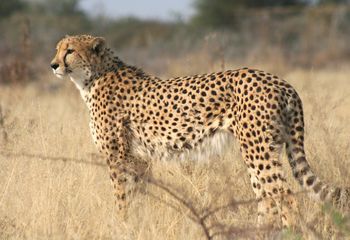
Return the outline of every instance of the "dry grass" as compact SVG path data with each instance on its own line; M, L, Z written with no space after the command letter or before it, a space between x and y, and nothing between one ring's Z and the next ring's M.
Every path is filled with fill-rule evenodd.
M146 184L143 193L138 194L131 207L130 216L127 222L120 222L114 215L114 207L112 193L107 170L102 159L97 156L88 129L88 113L78 93L70 82L65 82L62 87L54 77L49 76L47 82L40 82L24 88L13 88L7 87L0 89L0 219L0 239L198 239L206 239L203 226L214 226L209 234L218 234L212 239L231 239L235 237L246 239L254 239L259 233L255 226L256 206L245 168L236 145L221 158L202 163L183 162L155 163L153 169L156 184ZM314 169L323 179L344 186L349 186L350 132L350 99L349 68L334 70L305 71L305 70L282 71L282 75L298 90L304 102L306 117L306 147L308 159ZM319 205L309 200L304 193L297 196L301 206L300 221L304 227L298 234L271 232L267 234L277 238L290 237L294 239L301 235L308 238L312 229L319 236L341 238L337 228L327 223L327 216ZM290 174L289 167L284 157L284 163L290 184L295 191L301 190ZM205 214L210 215L203 220Z

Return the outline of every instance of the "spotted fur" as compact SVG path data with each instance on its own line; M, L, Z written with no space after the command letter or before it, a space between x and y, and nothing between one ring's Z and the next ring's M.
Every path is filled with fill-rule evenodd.
M322 201L328 201L339 207L348 209L349 189L335 188L323 183L312 171L305 157L304 144L304 125L302 103L295 89L285 81L274 75L263 71L246 68L193 76L162 79L147 74L141 70L124 63L107 47L103 38L82 35L80 36L67 36L58 43L56 55L51 63L54 73L58 76L69 76L78 88L90 112L90 128L96 146L106 156L118 208L125 216L134 181L138 180L147 167L147 159L169 160L190 158L199 161L221 152L232 145L233 138L239 142L242 155L247 167L253 189L259 201L258 212L258 222L272 221L275 215L280 216L285 227L294 224L294 213L297 209L296 202L283 174L280 156L285 144L290 165L295 178L313 196Z

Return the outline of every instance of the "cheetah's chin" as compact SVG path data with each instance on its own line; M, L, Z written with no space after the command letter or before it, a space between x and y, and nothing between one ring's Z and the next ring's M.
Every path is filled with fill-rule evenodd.
M55 74L58 78L63 79L64 77L64 75L63 74L55 73Z
M64 78L64 74L58 72L54 70L53 71L54 75L59 78L62 79Z

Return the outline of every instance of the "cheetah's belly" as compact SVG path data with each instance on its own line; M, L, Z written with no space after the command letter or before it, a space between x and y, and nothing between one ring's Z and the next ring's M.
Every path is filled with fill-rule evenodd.
M185 160L204 161L222 154L229 148L227 147L232 147L232 145L234 138L232 134L226 131L217 131L214 135L210 136L204 136L200 144L193 148L189 149L185 147L175 150L167 146L162 142L152 141L152 147L150 147L138 140L134 138L131 142L131 154L139 158L153 160L162 160L166 161L173 160L178 161Z

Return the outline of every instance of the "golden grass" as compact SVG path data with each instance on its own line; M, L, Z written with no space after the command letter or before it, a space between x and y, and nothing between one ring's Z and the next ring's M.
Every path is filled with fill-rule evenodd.
M88 112L78 93L70 82L59 83L51 74L46 83L42 81L24 88L1 87L0 92L0 148L0 239L198 239L206 239L200 224L192 220L193 215L188 207L184 206L168 192L158 186L147 184L131 205L130 216L127 222L120 222L114 215L114 203L107 169L102 158L97 157L88 129ZM216 228L218 234L214 239L230 239L234 236L244 239L254 239L259 233L255 227L256 211L256 201L248 202L254 198L243 162L236 145L222 157L202 163L183 162L153 163L153 173L155 178L178 196L183 198L188 206L192 207L200 214L204 214L206 210L225 205L234 200L238 202L249 201L244 204L234 204L227 208L220 209L209 217L208 222L221 225ZM304 70L282 71L282 75L298 90L304 103L306 127L306 143L307 157L315 172L325 180L343 186L349 186L350 132L350 98L349 69L344 68L336 70ZM338 236L336 227L329 227L326 216L317 203L310 201L304 193L298 196L301 210L300 219L301 226L309 224L322 237ZM296 191L302 190L291 176L289 167L284 156L284 163L290 185ZM310 236L305 230L298 232L305 237ZM224 234L226 230L231 234Z

